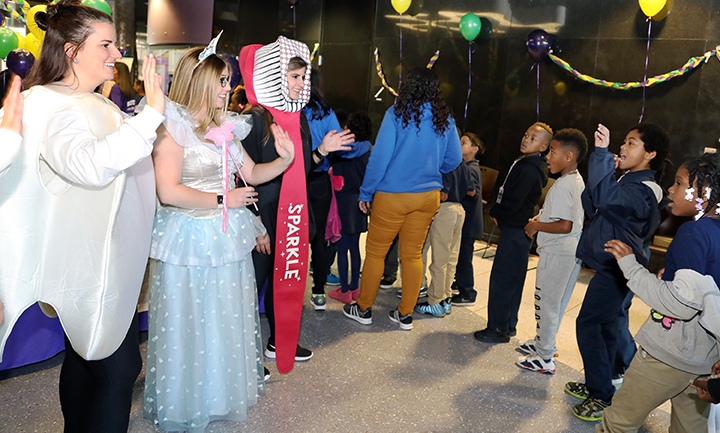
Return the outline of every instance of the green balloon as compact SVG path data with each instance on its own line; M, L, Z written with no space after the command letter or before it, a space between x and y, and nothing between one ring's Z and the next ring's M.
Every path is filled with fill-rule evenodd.
M479 34L482 26L480 18L476 15L472 13L468 13L461 18L459 25L460 31L462 35L465 39L469 41L473 41Z
M94 8L103 12L104 12L112 17L112 11L108 4L103 0L82 0L81 4L88 7Z
M7 28L0 28L0 58L5 59L8 54L13 50L17 48L19 41L17 35L11 29Z

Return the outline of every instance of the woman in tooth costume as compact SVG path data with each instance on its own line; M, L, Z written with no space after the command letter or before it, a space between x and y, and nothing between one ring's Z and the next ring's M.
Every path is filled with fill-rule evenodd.
M265 164L255 164L245 153L240 141L251 130L250 116L241 116L231 112L223 113L230 88L228 63L213 53L219 34L204 51L201 47L187 50L179 60L163 123L159 130L153 157L160 206L156 216L150 255L158 266L151 275L148 354L145 387L144 417L166 431L203 432L209 423L216 420L243 421L249 408L264 391L263 365L255 279L251 254L254 247L268 237L262 223L245 207L255 203L257 194L252 187L235 188L234 179L238 169L232 161L237 160L242 178L251 184L263 183L283 172L294 159L294 147L287 134L273 124L276 158ZM228 160L229 193L223 197L223 172L222 147L206 138L219 131L232 132ZM227 232L223 232L223 200L228 204Z
M39 26L47 31L41 54L26 82L31 87L25 94L21 149L0 182L0 300L4 303L5 322L0 326L0 349L23 311L37 301L43 302L45 312L58 315L66 334L66 353L60 377L60 399L67 432L127 432L133 385L141 367L135 310L149 247L155 204L155 181L150 157L157 127L162 123L165 103L153 58L145 58L144 69L149 106L135 118L125 118L116 106L92 90L113 75L114 62L121 56L115 45L115 30L109 15L81 5L77 0L62 0L35 15Z

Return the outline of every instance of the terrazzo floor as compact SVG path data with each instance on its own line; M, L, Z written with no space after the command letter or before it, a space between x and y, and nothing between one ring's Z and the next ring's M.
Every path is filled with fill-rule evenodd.
M244 423L212 422L205 432L385 432L396 431L419 432L594 432L594 424L578 420L569 409L580 401L562 392L566 381L582 381L581 362L575 339L574 324L591 272L583 269L558 335L557 371L555 375L544 375L519 369L513 362L520 355L515 349L518 342L534 337L533 297L536 259L531 258L524 291L517 336L510 344L490 345L475 341L471 333L484 327L486 320L487 286L493 257L480 258L485 244L478 242L474 260L478 301L475 307L454 307L451 315L441 318L415 314L414 329L410 332L401 330L387 318L387 312L397 306L396 290L380 291L373 309L373 325L364 326L343 317L340 303L329 299L326 312L314 312L310 303L308 289L305 303L300 343L314 350L314 357L308 362L298 363L289 375L280 375L272 361L265 362L272 374L265 395L250 410ZM61 354L51 360L10 372L0 383L0 432L61 432L63 424L57 393L57 384L62 358ZM145 369L136 381L129 432L160 432L153 424L142 419L142 399ZM663 406L650 414L641 432L666 432L669 424L668 406ZM635 333L647 316L649 308L636 299L631 310L631 331ZM263 318L263 334L268 335L267 321ZM143 342L141 349L145 357L147 344Z

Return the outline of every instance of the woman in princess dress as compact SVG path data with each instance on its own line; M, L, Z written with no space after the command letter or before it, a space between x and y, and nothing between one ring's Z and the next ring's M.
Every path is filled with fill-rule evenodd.
M149 334L144 417L158 424L162 430L202 432L209 422L216 420L244 421L247 410L264 391L264 376L255 278L250 251L269 247L266 229L246 207L257 201L253 187L235 187L233 179L238 169L243 180L255 185L266 182L283 172L294 159L294 147L287 134L276 125L272 126L278 158L268 163L256 165L245 153L240 141L252 129L248 117L225 111L230 90L230 66L214 52L215 39L205 51L198 47L187 51L180 57L166 109L166 120L159 129L153 157L160 205L156 215L151 251L157 267L151 275L151 294L149 316ZM227 172L223 172L223 147L221 141L214 142L205 137L224 130L228 139ZM223 195L223 181L228 181L229 194ZM228 213L223 217L223 205Z

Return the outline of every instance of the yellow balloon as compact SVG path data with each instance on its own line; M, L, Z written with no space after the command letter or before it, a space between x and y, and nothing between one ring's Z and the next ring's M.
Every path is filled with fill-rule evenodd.
M561 81L560 81L556 83L555 87L555 91L558 96L563 96L566 92L567 88L565 83Z
M35 21L35 14L40 11L46 12L48 6L44 5L38 5L31 8L28 12L26 16L27 26L33 36L34 35L41 42L44 38L45 34L44 30L40 29Z
M408 10L411 4L411 0L391 0L391 4L397 13L402 14Z
M16 33L18 40L18 49L25 49L25 37L18 33Z
M38 40L36 36L31 33L31 34L26 35L25 40L25 49L29 51L34 55L36 59L40 57L39 56L41 51L42 41Z
M639 4L641 9L646 16L652 17L660 12L666 4L666 0L639 0Z
M660 21L666 18L669 13L670 13L672 9L674 4L674 0L667 0L666 4L665 5L660 12L650 18L654 21Z

